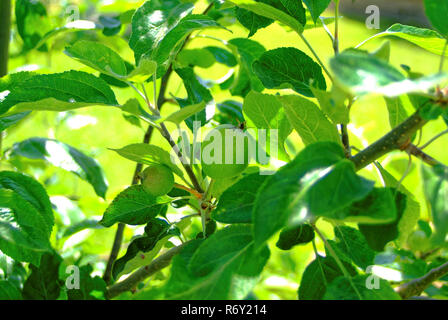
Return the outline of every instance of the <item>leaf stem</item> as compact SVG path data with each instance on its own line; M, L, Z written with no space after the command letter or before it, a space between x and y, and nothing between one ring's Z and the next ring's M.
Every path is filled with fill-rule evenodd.
M335 54L338 54L339 52L339 7L340 1L338 0L334 0L335 6L335 29L333 42L333 46Z
M302 40L311 52L318 62L324 71L333 83L333 78L328 70L325 66L322 61L319 57L314 49L302 33L299 33L299 35Z
M445 44L442 52L439 68L439 72L443 72L444 64L446 57L445 55L447 50L448 44L448 38L445 42Z
M352 287L360 300L363 300L362 296L354 284L352 280L352 278L332 247L325 237L315 225L314 223L313 225L312 225L315 231L319 236L322 240L327 248L331 256L334 258L340 269L349 282Z
M441 137L447 134L448 134L448 129L440 133L431 139L426 143L422 146L419 148L422 150L426 148L431 144Z

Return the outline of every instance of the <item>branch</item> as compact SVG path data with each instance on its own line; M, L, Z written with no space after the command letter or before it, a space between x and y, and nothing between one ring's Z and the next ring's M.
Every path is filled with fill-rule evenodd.
M119 222L115 236L114 241L103 278L107 284L110 284L113 265L118 256L121 247L125 225ZM169 80L173 72L172 64L171 64L162 79L157 100L157 106L159 107L159 111L167 101L166 96ZM155 127L149 126L144 136L143 143L148 144L151 140ZM138 176L142 169L142 163L137 163L132 182L132 186L138 183ZM186 169L191 179L191 173L195 177L192 181L198 192L202 190L190 166L190 170ZM213 2L204 10L203 14L207 14L212 8L215 2ZM183 50L190 38L190 34L184 42L179 52ZM4 11L2 7L3 2L0 2L0 14ZM4 3L11 1L8 0Z
M10 37L11 10L11 0L2 0L0 3L0 77L5 76L8 72L9 47Z
M350 159L355 163L356 170L360 170L373 162L379 158L394 150L406 150L409 146L413 135L426 124L428 123L428 120L423 119L418 111L383 137Z
M119 222L113 244L109 257L103 277L103 280L107 283L105 284L110 284L112 277L112 272L113 266L118 256L121 246L123 240L123 236L125 228L125 224ZM137 163L133 176L131 184L134 185L138 184L139 180L139 175L143 167L142 163ZM143 139L143 143L147 144L150 142L153 132L153 127L149 125Z
M448 262L440 266L431 270L425 275L419 278L413 280L398 287L396 291L400 295L402 299L408 299L414 296L418 296L430 285L434 282L448 273Z
M178 254L181 250L188 242L185 243L173 248L161 255L150 263L150 264L139 269L123 281L119 282L108 288L106 295L107 299L111 299L127 291L134 289L138 284L159 271L170 265L171 262L174 256Z
M409 154L414 156L420 159L427 164L431 166L435 166L439 165L444 166L443 164L429 155L424 152L419 148L413 144L409 144L406 148L405 151Z

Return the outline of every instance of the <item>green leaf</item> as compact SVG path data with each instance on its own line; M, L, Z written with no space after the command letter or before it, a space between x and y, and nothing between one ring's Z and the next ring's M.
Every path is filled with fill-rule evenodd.
M448 75L441 73L425 77L414 79L407 79L396 69L383 60L380 59L363 51L351 49L342 53L331 59L330 64L332 70L339 84L349 92L355 95L361 95L369 93L375 93L384 95L390 97L394 97L413 92L424 92L434 87L441 82L446 80Z
M204 48L196 48L194 49L185 49L179 52L177 56L177 62L185 67L192 67L196 66L202 68L209 68L214 65L215 61L214 55L209 51Z
M182 80L188 95L187 99L177 99L178 102L181 108L185 108L185 107L198 104L202 102L208 103L213 101L213 97L211 93L205 86L201 84L199 80L195 74L192 68L184 68L180 69L175 69L176 72ZM190 130L194 130L194 121L200 121L201 125L205 125L208 120L206 110L202 109L199 113L197 113L186 119L186 123Z
M236 299L244 299L258 282L260 275L270 255L269 250L266 246L258 252L253 251L250 226L232 226L215 233L204 241L197 240L190 243L173 259L170 278L163 289L167 299L219 300ZM205 260L208 264L197 271L193 268ZM215 243L221 255L219 257L214 251ZM204 277L197 274L208 273ZM206 257L211 257L210 262Z
M229 2L234 4L243 9L248 10L260 16L270 19L278 21L286 25L299 34L301 34L304 29L305 21L302 21L302 23L287 13L274 7L261 2L257 2L252 0L233 0ZM292 8L296 10L300 10L300 7L303 11L303 7L298 5L299 4L294 4L290 1L282 0L283 7L287 6L287 8ZM294 13L293 11L288 13ZM303 14L304 17L304 11Z
M303 178L310 172L328 168L340 160L345 158L344 151L339 145L329 142L320 142L308 146L293 160L273 175L268 178L259 189L253 210L254 236L255 244L258 248L289 222L296 220L300 223L304 217L300 214L303 208L303 198L306 191L307 179Z
M153 52L159 45L162 39L165 38L169 31L174 28L185 15L191 13L193 6L191 3L181 3L181 1L172 0L168 1L146 1L134 14L132 18L132 33L129 42L130 46L134 52L137 65L144 54L151 56Z
M121 31L122 25L120 18L120 16L112 17L103 15L99 15L99 22L103 28L103 34L106 36L113 36L117 34Z
M59 296L61 289L63 285L63 281L59 279L59 267L62 261L61 257L55 253L47 254L43 255L41 263L39 267L32 265L30 267L31 273L24 284L22 293L25 300L56 300Z
M302 224L297 227L291 228L287 228L283 229L276 244L277 247L282 250L290 250L295 246L301 244L306 244L314 240L315 235L313 228L308 224Z
M448 3L443 0L424 0L426 17L428 17L433 27L441 33L444 37L448 39L448 23L446 19L448 15Z
M253 68L253 63L262 56L262 54L267 50L259 43L250 39L236 38L229 41L228 43L235 55L239 57L240 63L239 72L235 81L232 85L230 89L231 94L244 97L252 90L259 92L263 91L264 87L259 78L255 74Z
M299 300L321 300L324 296L328 286L337 278L344 275L343 274L334 258L329 256L327 257L317 256L315 260L308 265L303 273L298 292ZM353 266L345 262L342 262L345 267L351 276L353 276L357 274Z
M98 42L84 40L80 40L73 45L65 49L65 53L69 56L94 69L108 75L113 76L117 75L123 77L127 75L127 69L124 60L115 51L104 45Z
M208 16L202 15L188 15L180 20L178 24L166 33L164 37L158 44L150 55L146 53L146 57L149 57L156 62L158 66L157 73L157 77L162 77L165 73L173 58L180 49L181 45L183 42L191 32L207 28L222 28L218 23Z
M41 184L32 178L19 173L6 171L0 171L0 188L12 190L35 208L45 221L48 237L50 236L54 223L54 219L52 207L48 196L45 190Z
M253 173L243 178L226 190L221 196L216 209L212 213L212 218L217 221L223 223L252 223L252 212L257 193L257 191L268 177L269 176L260 175L260 173Z
M163 121L172 122L179 125L180 124L185 120L189 118L194 116L196 114L203 111L206 107L206 103L207 102L204 101L200 102L200 103L181 108L181 109L174 113L168 116L164 119L163 118L158 121Z
M144 190L142 185L134 185L121 192L112 202L106 210L100 223L105 227L109 227L118 222L133 225L137 225L146 224L150 220L157 216L164 209L171 199L168 197L155 197L144 191Z
M205 276L214 270L228 263L240 255L251 245L253 237L252 236L251 228L247 226L230 226L214 234L201 244L191 259L188 266L190 272L196 276Z
M69 237L77 233L87 229L99 229L104 228L100 225L98 220L90 219L86 219L74 224L73 224L66 228L62 235L62 237Z
M400 300L400 296L396 293L387 281L382 279L378 279L379 283L379 289L373 288L369 289L367 285L370 280L371 275L357 275L349 280L343 277L339 277L332 282L328 287L324 297L325 300L359 300L358 292L360 294L363 300ZM357 289L357 293L353 288L354 285Z
M248 29L250 32L248 37L250 37L256 33L260 28L265 28L275 21L271 18L260 15L246 9L241 8L237 8L236 12L236 16L239 22ZM303 25L307 24L306 23L306 17L305 10L302 5L301 1L287 0L261 0L256 2L263 3L281 11L296 19L298 21Z
M446 202L446 198L448 194L448 171L443 167L438 167L432 168L422 167L425 194L431 206L431 216L435 229L435 233L433 237L434 243L441 244L445 242L445 238L448 231L448 206Z
M265 52L258 60L254 62L253 67L255 73L262 82L265 87L269 89L292 89L299 93L309 97L313 96L310 86L325 90L326 84L321 67L308 56L298 49L289 47L287 48L279 48Z
M220 113L215 114L214 119L221 124L231 124L237 127L241 123L245 121L242 109L242 103L232 100L226 100L216 105Z
M16 0L15 11L17 30L24 43L24 51L34 48L40 41L47 31L49 31L51 27L49 18L45 7L41 1L29 0Z
M385 97L386 105L388 110L389 116L389 121L392 129L394 128L405 121L408 117L407 111L406 110L403 105L402 101L400 97L390 98Z
M22 295L20 291L9 281L5 280L0 280L0 300L22 300Z
M330 120L335 124L346 124L350 123L349 110L346 106L343 101L337 99L332 92L322 90L311 87L311 91L318 101L321 109Z
M209 46L204 48L206 50L210 52L214 57L217 62L225 65L229 67L235 67L238 63L234 55L229 51L223 48L214 46Z
M93 267L89 264L79 268L79 274L80 278L79 289L67 289L67 296L68 300L101 300L97 298L98 294L104 301L104 296L107 289L106 283L104 281L100 276L90 276L93 271Z
M0 114L3 114L13 107L14 113L37 110L58 111L65 111L88 106L99 105L118 105L114 94L105 81L90 74L77 71L69 71L64 73L44 75L36 75L16 84L10 89L10 93L2 100L0 100Z
M331 1L332 0L303 0L311 14L314 23L316 23L322 13L326 10L329 5Z
M136 120L140 120L140 119L148 123L152 126L157 128L158 126L156 122L160 120L160 118L161 117L152 115L145 111L141 106L138 100L134 98L130 98L120 109L129 114L124 114L125 118L127 116L132 117Z
M358 224L359 229L366 239L369 245L373 250L378 251L383 251L386 244L391 241L396 240L399 236L399 231L398 226L401 219L406 208L406 196L400 192L396 192L395 199L397 211L397 218L393 222L385 224Z
M292 130L290 123L287 118L280 102L275 96L262 94L254 91L251 91L245 98L243 106L243 111L246 119L250 119L257 129L266 129L266 139L271 145L271 130L277 130L277 141L273 140L272 143L279 147L280 151L287 160L288 156L285 147L285 142L289 135L291 134Z
M316 142L323 141L332 141L340 144L341 140L336 126L330 122L316 104L307 99L297 95L291 95L278 97L278 98L283 105L286 115L290 122L293 128L297 131L305 145L309 145Z
M0 132L4 131L4 130L15 125L28 116L32 112L21 112L23 113L13 114L9 116L0 117Z
M112 273L114 279L118 279L122 275L127 274L138 268L149 264L155 257L169 239L174 236L179 235L179 230L176 228L171 226L164 220L156 218L149 221L145 229L144 235L136 238L130 243L125 255L120 258L114 263Z
M256 14L251 11L241 8L237 7L235 12L237 20L247 29L250 31L248 37L252 37L258 30L266 27L272 24L274 20Z
M406 203L404 211L399 221L398 226L398 238L397 240L399 244L404 244L407 239L409 235L414 229L420 216L420 204L416 200L413 194L408 190L396 179L380 165L377 162L376 166L378 167L386 186L392 188L398 188L398 191L403 193L406 197ZM397 206L397 210L399 209Z
M44 45L50 39L55 37L60 34L70 32L75 32L89 30L93 30L98 29L98 25L92 21L84 20L75 20L67 23L63 26L55 28L46 32L33 48L29 49L38 49Z
M140 163L149 165L154 164L163 164L171 168L178 176L182 177L183 173L171 160L170 154L165 150L157 146L140 143L138 144L132 144L124 147L120 149L111 149L116 152L121 156L132 161Z
M387 188L374 188L366 197L359 201L355 202L349 206L333 213L332 213L331 217L336 220L340 220L346 222L354 222L368 224L372 224L389 223L395 221L397 217L397 210L394 197L395 189Z
M430 52L440 55L442 55L446 40L438 33L435 31L428 29L405 25L399 24L394 24L385 31L375 35L363 42L360 46L364 44L369 40L378 38L383 37L397 37L401 39L406 40ZM448 55L448 51L444 54Z
M356 174L354 164L349 160L341 160L336 164L322 177L311 186L307 192L306 196L309 210L314 216L322 216L330 218L338 214L340 210L351 204L364 198L372 191L375 182L367 180Z
M0 189L0 207L4 209L0 214L0 250L17 261L30 262L39 266L39 261L42 254L51 248L49 240L50 233L47 228L46 222L42 216L32 204L26 200L19 194L12 190L4 189Z
M365 238L359 230L350 227L344 226L335 226L335 235L338 240L336 244L337 248L345 255L351 259L356 265L365 270L369 266L374 265L375 252L370 248Z
M35 137L19 142L13 145L10 153L10 157L15 157L19 156L31 159L40 159L48 162L55 166L75 174L92 185L97 195L105 199L108 184L102 169L96 160L87 156L79 150L59 141L50 139Z

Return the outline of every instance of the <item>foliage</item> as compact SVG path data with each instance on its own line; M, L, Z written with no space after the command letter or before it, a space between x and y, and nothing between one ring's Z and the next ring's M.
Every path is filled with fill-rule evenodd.
M44 56L49 62L56 56L61 66L36 67L25 65L0 78L0 129L4 140L0 176L0 299L202 299L291 298L306 299L409 299L408 280L417 279L421 289L411 293L447 299L448 172L444 150L437 150L437 160L423 150L447 132L448 78L444 65L448 41L448 6L444 1L425 0L425 10L434 30L396 24L355 46L340 47L339 0L250 0L214 1L155 0L128 2L118 0L80 5L80 17L68 22L62 20L63 5L46 5L45 1L15 0L10 66ZM369 44L382 37L397 37L430 52L435 65L431 70L425 62L425 74L391 61L395 48L389 41L374 50ZM329 33L334 53L317 50L307 38L310 28L323 43ZM265 281L274 275L295 283L293 289L271 290ZM420 147L422 127L438 131L437 137ZM270 38L272 31L303 41L303 46ZM89 119L89 111L98 115L100 131L93 131L91 124L76 126ZM384 110L367 108L370 98L384 104ZM442 270L436 279L427 276L436 266ZM380 128L366 138L362 133L370 127ZM359 123L360 113L367 113L370 122ZM43 119L45 132L32 128ZM86 139L77 139L77 129L83 130ZM409 47L404 56L413 56L414 47ZM335 13L326 10L333 1ZM431 285L438 278L442 286ZM334 21L334 33L328 25Z

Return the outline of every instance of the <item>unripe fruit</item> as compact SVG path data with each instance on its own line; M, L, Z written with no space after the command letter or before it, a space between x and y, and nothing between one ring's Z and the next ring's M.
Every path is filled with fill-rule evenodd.
M430 246L430 242L424 231L420 230L417 230L410 234L408 238L408 242L407 240L409 246L412 251L426 251L428 250Z
M206 137L202 143L201 150L202 151L201 158L202 168L206 175L214 179L221 179L233 177L239 175L248 167L250 159L249 156L249 145L251 138L250 136L240 129L230 125L222 125L212 130Z
M172 190L174 186L174 177L171 169L164 165L159 164L151 165L144 170L141 175L143 188L148 193L156 197L166 194Z

